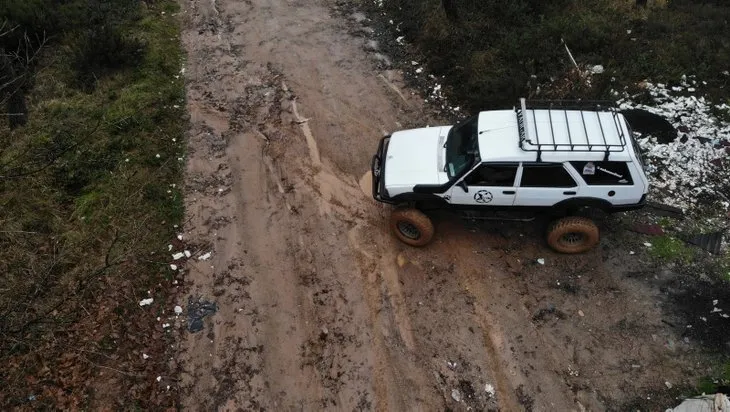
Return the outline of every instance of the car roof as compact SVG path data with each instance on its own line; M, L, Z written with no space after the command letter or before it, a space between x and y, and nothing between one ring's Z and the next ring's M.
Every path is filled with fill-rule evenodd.
M530 162L603 161L609 149L609 161L633 161L633 147L628 141L630 134L624 118L620 113L609 110L605 111L538 109L518 110L505 110L483 111L478 116L478 139L481 162Z

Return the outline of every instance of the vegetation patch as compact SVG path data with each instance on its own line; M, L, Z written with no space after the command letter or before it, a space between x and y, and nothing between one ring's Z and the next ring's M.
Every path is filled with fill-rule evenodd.
M166 246L183 216L183 205L180 187L183 164L184 88L180 73L181 57L176 3L168 0L113 0L104 2L23 0L7 0L0 5L0 102L3 110L0 137L0 358L4 366L0 372L0 404L5 409L158 409L175 405L175 399L162 378L168 368L165 356L166 332L155 319L164 309L171 275ZM155 300L151 306L139 306L140 300L151 297Z
M648 250L650 255L654 258L664 262L674 262L689 263L692 259L694 255L694 251L681 240L674 237L665 235L657 237L651 239L651 246Z
M633 89L645 79L671 84L679 82L682 75L695 75L704 82L699 87L716 101L725 101L728 79L726 63L730 58L730 42L725 34L730 28L730 4L714 1L686 0L644 2L647 7L638 7L636 0L603 0L587 2L575 0L546 1L526 0L489 0L468 2L449 0L393 0L389 1L355 1L375 15L386 15L385 27L394 38L402 36L402 42L415 46L420 55L416 59L424 63L435 77L442 80L446 96L470 112L493 108L512 107L519 97L542 98L614 98L626 88ZM598 65L603 69L586 78L585 71ZM566 49L566 45L578 67L578 71Z

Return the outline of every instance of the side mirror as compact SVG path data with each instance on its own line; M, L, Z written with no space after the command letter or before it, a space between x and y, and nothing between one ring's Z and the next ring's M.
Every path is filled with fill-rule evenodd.
M456 184L460 187L465 191L463 192L467 193L469 192L468 187L464 180L462 180Z

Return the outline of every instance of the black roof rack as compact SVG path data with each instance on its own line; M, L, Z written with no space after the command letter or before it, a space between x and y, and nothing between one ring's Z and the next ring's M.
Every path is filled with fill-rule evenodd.
M605 151L604 161L608 161L611 152L622 152L626 146L626 137L618 117L619 111L615 103L610 101L570 100L540 100L530 101L520 98L520 108L515 108L518 121L518 128L520 136L519 141L520 148L525 151L532 151L537 152L537 161L541 162L542 151L559 152L580 152ZM536 117L534 110L547 110L550 125L551 139L552 143L540 142ZM585 142L575 141L571 131L568 119L568 111L579 111L581 119L583 132L585 133ZM586 118L591 116L590 112L594 112L599 126L603 143L591 143L588 138L588 129L586 125ZM556 117L563 117L566 123L568 143L556 143L553 119ZM606 139L606 128L615 127L619 138L619 144L609 144ZM532 119L535 124L535 140L530 136L525 117L529 115L528 110L532 111ZM611 112L613 121L608 124L601 120L600 112Z

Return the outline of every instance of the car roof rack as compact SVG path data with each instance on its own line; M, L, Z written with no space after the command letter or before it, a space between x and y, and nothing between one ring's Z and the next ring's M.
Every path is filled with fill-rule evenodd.
M519 141L520 148L525 151L537 152L537 161L541 163L543 151L556 152L587 152L604 151L604 161L608 161L611 152L622 152L626 146L626 137L618 117L619 111L615 103L611 101L585 100L528 100L520 98L520 108L515 108L520 136ZM585 136L585 141L576 141L571 130L568 115L569 110L579 112L583 132ZM539 135L535 110L547 110L550 127L550 142L546 142L547 137ZM555 139L555 129L553 119L558 117L564 118L568 141L567 143L557 143ZM590 142L586 120L594 117L591 113L595 114L602 142ZM615 128L618 138L618 143L608 143L605 132L610 128ZM528 111L531 111L535 134L533 142L527 123ZM612 122L601 121L601 112L612 112Z

